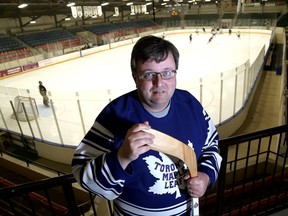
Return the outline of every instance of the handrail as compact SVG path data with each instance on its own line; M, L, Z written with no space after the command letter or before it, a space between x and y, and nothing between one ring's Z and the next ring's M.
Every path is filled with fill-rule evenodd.
M285 129L288 134L288 124L284 125L283 125L267 129L246 134L234 136L229 138L226 138L219 140L219 148L220 150L227 147L228 146L234 145L236 143L246 142L250 140L257 139L268 136L274 135L279 133L280 132L285 132Z
M37 180L25 183L20 184L13 186L7 187L0 189L0 197L10 197L12 196L39 190L43 189L43 187L48 188L57 186L62 185L75 183L76 181L72 173L56 177L39 180Z
M67 174L67 175L44 179L21 184L14 186L6 187L0 190L0 194L1 200L9 204L11 209L17 213L14 206L12 198L17 196L21 196L26 195L26 199L28 200L32 212L35 213L35 210L31 201L31 197L28 194L38 190L44 191L50 209L53 213L53 205L49 195L48 194L47 190L54 187L62 187L63 194L65 198L67 206L67 210L69 211L69 215L73 215L77 216L80 215L79 209L77 204L72 185L72 183L76 182L75 178L74 178L73 174Z
M284 166L286 162L288 154L287 146L288 144L287 140L288 138L288 124L279 126L272 128L259 131L247 134L232 137L220 140L219 143L219 150L222 157L222 163L218 179L217 186L217 196L216 215L222 215L223 211L224 199L224 193L226 184L226 180L228 160L229 151L228 150L230 146L235 146L235 156L234 161L235 167L238 160L246 159L246 165L244 168L245 170L243 178L245 184L248 166L248 162L252 157L259 159L260 151L261 141L265 138L269 138L269 146L265 153L267 158L265 167L267 168L268 158L269 154L275 153L270 149L272 145L277 151L275 154L276 160L275 165L274 163L273 179L276 174L276 165L278 158L282 157L283 158L281 166L285 167ZM240 144L246 144L245 146L247 149L242 158L237 158L236 148L239 153ZM257 141L254 146L258 148L257 155L250 155L250 145L253 141ZM279 154L280 144L280 140L285 140L283 142L286 146L286 152L284 156ZM279 134L278 140L274 144L272 141L273 136L278 136ZM234 166L234 171L233 176L235 177L237 170ZM234 190L233 186L236 185L233 178L232 190ZM257 167L257 161L253 162L255 167ZM282 167L281 174L284 174L284 170ZM254 168L254 174L256 174L256 168ZM256 178L256 176L253 177Z
M3 156L3 153L7 153L6 154L16 158L22 161L24 161L27 165L28 168L30 163L31 164L32 164L42 168L47 169L47 170L56 172L58 175L59 176L64 174L64 175L68 173L62 171L46 165L26 158L13 153L0 148L0 155Z
M260 200L255 201L251 199L251 205L245 205L244 201L250 200L250 198L245 197L245 193L249 188L252 197L255 190L257 189L260 194L263 186L267 189L272 191L272 186L276 187L277 194L270 192L268 193L267 198L276 203L272 210L276 211L279 210L279 203L286 199L288 196L287 192L288 187L287 180L287 171L284 167L288 159L288 151L286 145L284 155L279 153L279 147L273 155L274 161L269 160L273 167L270 168L271 174L262 178L252 179L245 174L247 171L241 177L241 181L240 186L233 178L232 187L230 184L229 191L225 182L227 175L226 171L227 165L227 160L229 153L228 148L233 145L238 146L246 143L249 149L250 142L259 142L252 146L257 146L260 148L264 142L260 141L265 139L270 141L268 145L273 147L272 152L269 146L265 152L267 157L273 153L275 145L283 144L287 145L288 124L276 127L220 140L219 145L220 153L223 159L216 187L216 193L212 193L206 197L201 197L202 206L200 209L201 214L205 215L209 215L211 212L206 213L205 211L213 210L213 215L219 216L224 214L228 214L227 211L231 213L239 211L244 213L244 210L248 212L259 210L255 203L261 204L260 208L265 208L264 197L265 193L260 196ZM55 187L62 187L64 196L67 204L66 207L71 215L80 215L81 204L77 204L72 185L76 181L72 173L61 176L40 180L0 189L0 200L4 200L22 194L24 195L34 191L46 190ZM237 193L241 192L240 200L238 205L239 209L235 209L230 202L230 196L233 200L233 193L236 197ZM90 192L90 205L94 207L94 198ZM250 159L251 155L247 152L246 160ZM273 137L278 137L277 141L273 142L272 143ZM258 150L258 155L251 156L259 158L260 153ZM279 184L275 182L278 179L282 180ZM283 183L286 188L284 192L279 190L283 190ZM232 171L238 174L238 168ZM236 163L241 159L235 158ZM284 204L280 204L287 207L288 203ZM244 169L249 169L248 164ZM274 198L279 195L279 200ZM257 162L255 162L254 166L258 166ZM212 209L211 210L211 205L216 208ZM268 163L268 159L263 162ZM226 209L222 208L226 205ZM256 188L261 187L259 190Z

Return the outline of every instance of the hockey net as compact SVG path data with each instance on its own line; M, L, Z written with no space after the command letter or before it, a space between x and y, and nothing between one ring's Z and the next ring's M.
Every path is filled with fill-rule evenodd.
M34 119L39 117L39 113L37 107L35 99L31 97L17 96L14 99L14 104L15 114L14 112L11 116L11 118L16 119L15 113L17 115L17 119L20 121L29 121L34 120Z

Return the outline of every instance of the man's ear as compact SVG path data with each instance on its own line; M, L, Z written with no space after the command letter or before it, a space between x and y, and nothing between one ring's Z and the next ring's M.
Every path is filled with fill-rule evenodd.
M136 77L134 73L132 73L132 76L135 83L136 83Z

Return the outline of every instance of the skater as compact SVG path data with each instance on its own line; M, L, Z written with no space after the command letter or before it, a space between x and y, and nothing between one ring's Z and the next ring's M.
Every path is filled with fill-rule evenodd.
M211 31L211 33L214 37L217 33L216 28L215 30L214 27Z
M241 33L240 35L240 31L238 31L237 34L237 38L240 39Z
M45 87L43 86L42 81L39 81L39 91L41 95L43 98L43 104L47 106L49 106L49 99L47 95L47 91Z
M212 42L212 40L214 36L212 35L209 39L207 43L207 44Z
M190 33L189 38L190 44L192 41L192 33L191 35Z

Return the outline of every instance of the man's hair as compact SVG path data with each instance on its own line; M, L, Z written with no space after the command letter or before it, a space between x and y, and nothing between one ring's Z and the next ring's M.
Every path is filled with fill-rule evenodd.
M155 61L157 63L164 61L168 56L169 52L171 52L174 58L175 63L176 67L176 71L178 69L179 59L179 52L177 48L170 42L162 38L150 35L149 36L145 36L139 39L134 46L131 55L131 59L130 63L132 74L136 73L136 67L138 62L141 61L143 63L147 61L151 62Z

